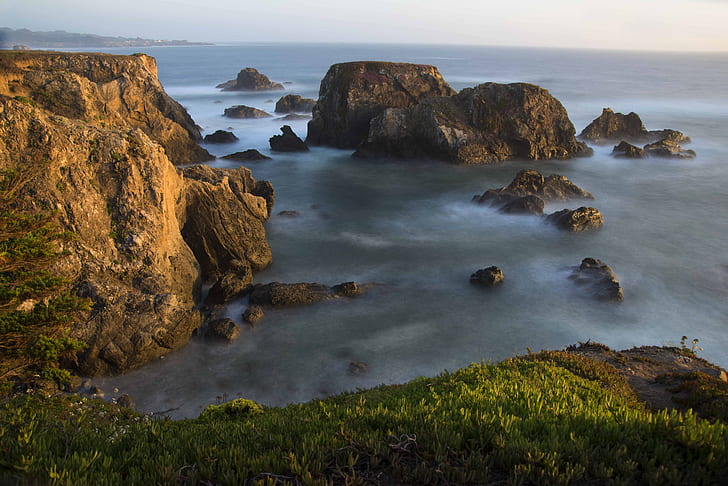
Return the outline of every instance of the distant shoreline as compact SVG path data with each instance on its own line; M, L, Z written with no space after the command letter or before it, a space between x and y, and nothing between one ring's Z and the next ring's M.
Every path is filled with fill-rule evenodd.
M177 46L210 46L215 44L204 42L192 42L185 40L167 40L103 36L92 34L69 33L65 31L39 32L26 29L13 29L2 27L0 31L0 48L11 49L18 47L35 49L42 48L49 48L128 47Z

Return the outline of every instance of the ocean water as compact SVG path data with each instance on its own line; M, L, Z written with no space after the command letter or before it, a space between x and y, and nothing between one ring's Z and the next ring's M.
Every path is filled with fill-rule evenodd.
M274 159L248 164L256 178L271 180L277 192L274 214L266 225L274 259L271 267L255 275L255 282L315 282L334 284L344 281L378 284L361 296L302 307L269 311L255 329L242 324L242 336L232 344L209 343L195 337L187 347L126 375L94 380L101 388L132 394L141 410L179 417L195 416L208 404L243 396L271 406L304 401L344 391L438 374L477 361L495 361L531 350L558 349L580 341L595 340L619 349L642 345L678 345L682 335L700 339L700 356L728 367L728 82L728 55L440 46L264 44L150 48L143 51L157 58L160 78L168 93L184 105L205 133L229 128L241 139L235 144L206 146L216 156L254 147ZM531 82L546 88L564 104L578 132L607 107L623 113L638 112L648 129L674 128L689 135L696 160L623 160L610 157L611 147L595 147L594 157L567 161L520 161L469 167L422 161L357 160L348 151L317 147L305 154L270 154L268 140L285 122L305 138L307 121L283 122L279 119L232 120L222 117L223 108L243 103L272 113L276 99L288 92L316 99L320 81L332 63L355 60L384 60L434 64L455 90L485 82ZM600 231L584 234L563 233L534 217L505 215L471 202L472 195L508 184L522 167L561 174L593 194L606 223ZM624 303L598 302L567 278L572 268L587 256L601 259L614 269L624 289ZM214 88L250 65L276 81L288 83L284 92L224 93ZM469 274L490 264L503 268L507 282L491 292L468 284ZM355 376L347 371L350 361L367 361L368 373ZM231 304L227 313L240 324L245 299ZM547 212L582 205L574 202L547 205ZM283 210L297 210L301 216L289 219L275 214ZM210 165L233 168L238 163L218 160ZM132 53L138 49L111 49L116 53Z

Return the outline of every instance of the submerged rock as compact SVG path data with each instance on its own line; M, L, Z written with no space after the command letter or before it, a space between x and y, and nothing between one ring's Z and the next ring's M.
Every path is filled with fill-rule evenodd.
M229 269L213 284L208 293L205 304L212 306L224 304L243 295L250 289L253 279L253 274L249 264L246 262L238 260L234 260L229 263Z
M270 114L262 110L256 108L243 105L235 105L224 110L224 116L230 118L243 119L260 118L273 117Z
M249 298L250 304L275 307L308 304L332 299L343 296L352 297L361 293L362 289L355 282L347 282L331 287L317 283L293 283L291 284L274 282L266 284L258 284L254 286Z
M504 282L504 275L501 269L496 266L491 266L477 271L470 276L470 283L489 287L493 287Z
M512 159L564 159L591 154L591 149L575 139L575 130L563 106L548 91L537 86L525 83L502 84L485 83L472 88L466 88L456 95L425 98L411 108L390 108L371 120L367 138L359 147L355 155L363 157L376 156L390 156L404 158L428 158L468 164L490 163Z
M205 338L222 340L230 342L236 340L240 334L240 328L235 322L228 318L223 318L219 319L216 319L208 323L205 333Z
M551 223L556 225L559 229L573 232L588 231L600 228L604 223L603 217L599 211L595 208L589 207L581 207L574 210L566 209L547 215L546 220Z
M289 125L285 125L280 128L282 135L275 135L269 139L271 150L282 152L300 152L309 150L305 142L298 137L293 131Z
M255 68L247 67L239 72L236 79L225 82L215 86L225 91L256 91L279 90L285 89L283 85L279 83L273 82L266 76L260 73Z
M290 94L280 98L276 103L275 108L275 113L285 114L288 113L311 113L316 102L315 100L308 98L303 98L299 95Z
M445 82L435 66L402 63L362 61L336 64L332 65L321 82L318 100L313 109L313 119L309 122L307 142L313 145L322 145L353 149L368 137L370 121L379 115L387 108L409 108L426 98L432 96L448 96L455 93Z
M599 260L592 258L584 258L579 266L572 273L569 278L579 285L586 286L597 297L602 300L621 301L624 299L622 288L614 272L610 267Z
M310 115L294 113L291 113L283 117L277 118L276 121L280 120L285 121L293 121L308 120L312 118L312 116Z
M271 158L262 154L257 150L253 149L249 149L244 151L231 154L223 156L222 158L228 160L232 160L242 162L253 161L270 160Z
M644 151L647 155L656 157L671 158L688 159L695 158L696 154L693 150L684 150L674 139L666 138L644 146Z
M239 140L239 138L229 131L221 130L216 130L214 133L206 135L204 138L204 143L222 144L233 143Z

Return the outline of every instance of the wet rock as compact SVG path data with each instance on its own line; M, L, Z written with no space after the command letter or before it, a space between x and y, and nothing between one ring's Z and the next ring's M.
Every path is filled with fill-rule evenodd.
M588 231L600 228L604 223L603 217L599 211L595 208L589 207L581 207L574 210L566 209L553 213L547 216L546 220L555 225L560 229L573 232Z
M644 146L644 151L647 155L655 157L669 158L690 159L695 157L696 153L692 150L684 150L678 143L671 139L666 138Z
M253 274L249 264L239 260L234 260L229 263L229 269L213 284L208 293L205 303L206 305L213 306L226 303L245 294L250 288L253 278Z
M254 286L249 298L249 303L262 306L277 307L307 304L328 300L343 296L351 297L362 292L362 288L353 282L347 282L331 287L317 283L294 283L290 284L274 282L266 284L258 284Z
M204 137L204 142L209 143L220 144L233 143L239 140L239 138L229 131L221 130L216 130L213 134L209 134Z
M264 118L269 117L273 116L264 111L256 108L243 105L235 105L224 110L224 116L229 118L244 119Z
M555 174L545 177L537 171L532 169L524 169L519 172L508 186L497 189L491 189L475 200L480 203L490 202L494 206L499 206L510 202L517 198L528 196L537 196L544 201L566 201L582 199L594 199L591 194L575 185L567 178L561 175Z
M221 318L208 322L204 338L222 340L231 342L238 338L240 334L240 328L230 318Z
M501 269L496 266L491 266L477 271L470 276L470 283L489 287L493 287L500 284L504 281L504 275Z
M272 208L274 196L272 186L264 181L255 181L249 169L242 167L234 169L218 169L200 165L182 169L186 184L185 201L186 210L180 219L181 231L185 241L194 254L199 266L203 281L217 280L237 265L236 261L243 262L256 272L268 266L272 260L271 250L266 240L266 233L263 223L267 220Z
M545 204L541 197L530 195L515 199L503 205L499 210L500 212L508 214L526 214L543 215Z
M281 127L282 135L275 135L269 139L271 150L282 152L296 152L307 151L309 150L305 142L298 137L293 131L289 125L285 125Z
M271 158L262 154L257 150L253 149L249 149L244 151L231 154L223 156L222 158L228 160L232 160L242 162L255 161L270 160Z
M636 146L632 145L625 141L621 141L618 145L614 146L612 151L612 155L616 157L636 159L643 158L645 157L645 150Z
M116 400L116 404L121 407L131 409L133 410L136 409L136 402L131 396L127 394L123 394Z
M301 96L291 94L280 98L276 103L275 108L275 113L285 114L286 113L311 113L316 102L315 100L307 98L302 98Z
M256 91L279 90L285 89L280 83L273 82L266 76L260 73L255 68L247 67L239 72L236 79L225 82L215 86L225 91Z
M622 288L614 272L610 267L599 260L592 258L584 258L579 266L572 273L569 278L578 284L587 287L598 298L602 300L621 301L624 299Z
M620 113L616 113L610 108L604 108L602 113L599 117L595 119L580 133L579 138L588 141L595 143L607 143L613 140L643 140L649 135L638 114L631 112L626 115Z
M340 296L353 297L362 293L363 291L362 287L355 282L343 282L343 283L336 285L331 288L332 291L335 295Z
M372 120L367 138L359 147L355 155L360 157L387 156L406 158L428 158L466 164L492 163L512 159L564 159L591 154L591 149L575 138L575 130L563 106L546 90L534 85L523 83L504 84L485 83L472 88L467 88L452 96L431 97L408 109L390 108Z
M300 212L293 210L283 210L278 213L278 216L287 217L296 217L300 216Z
M252 304L245 310L242 317L244 321L248 323L252 326L255 326L264 316L264 311L262 306L256 304Z
M368 373L369 369L369 363L362 361L353 361L349 363L348 370L350 375L359 376L363 375Z
M410 108L429 96L448 96L455 93L445 82L436 67L432 66L401 63L363 61L335 64L331 66L321 83L319 97L313 109L313 119L309 122L307 142L313 145L323 145L353 149L368 137L370 121L379 115L387 108Z
M89 394L90 394L96 397L103 398L105 395L104 391L99 387L94 385L89 388Z

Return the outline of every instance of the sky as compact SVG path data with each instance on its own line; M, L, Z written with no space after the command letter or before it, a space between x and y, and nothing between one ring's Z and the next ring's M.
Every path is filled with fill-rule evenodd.
M460 44L674 51L728 51L728 0L436 0L309 0L305 1L275 0L0 0L0 27L21 28L46 31L53 30L116 36L215 42L298 42Z

